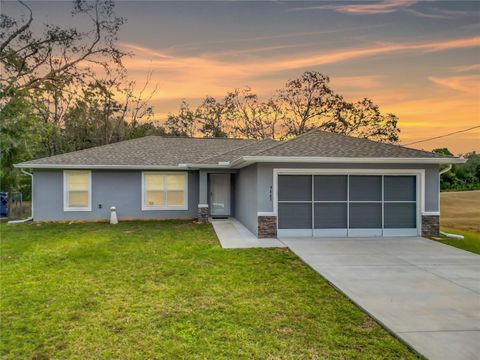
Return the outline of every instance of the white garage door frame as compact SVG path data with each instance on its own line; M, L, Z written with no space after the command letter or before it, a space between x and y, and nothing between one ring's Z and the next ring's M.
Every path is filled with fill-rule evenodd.
M373 232L366 229L347 229L347 232L335 229L322 231L314 229L278 229L278 220L277 223L277 233L278 237L306 237L319 236L340 237L347 236L351 237L378 236L421 236L421 217L425 212L425 169L337 169L273 168L273 215L278 216L278 179L279 175L356 175L399 176L416 176L416 228L409 231L398 229L385 229L382 227L381 232L377 230Z

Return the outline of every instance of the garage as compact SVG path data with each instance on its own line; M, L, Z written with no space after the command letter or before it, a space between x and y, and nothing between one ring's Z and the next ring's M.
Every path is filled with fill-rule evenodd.
M305 237L359 237L402 236L417 236L419 225L419 174L365 174L355 173L307 174L278 174L276 181L277 193L278 237L290 237L294 236Z

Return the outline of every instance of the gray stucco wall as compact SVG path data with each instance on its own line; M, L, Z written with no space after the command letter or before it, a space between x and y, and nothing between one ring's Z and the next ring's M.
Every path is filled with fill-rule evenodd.
M116 206L119 219L147 219L196 218L199 201L199 171L190 171L188 181L188 210L169 210L141 211L141 171L127 170L92 170L92 212L63 212L63 170L35 170L34 175L34 194L33 203L35 220L40 221L67 220L94 220L109 219L109 206ZM391 169L425 169L425 211L439 212L439 178L437 165L384 164L303 164L281 163L262 163L252 165L238 170L234 178L234 192L232 208L234 216L256 235L258 230L257 212L273 212L273 202L270 196L270 189L273 185L273 168L342 168ZM203 201L207 201L207 186L205 182L202 188L204 192ZM203 181L206 182L208 171L204 171ZM102 209L97 208L102 203Z
M35 170L34 175L34 196L33 200L34 212L34 220L39 221L70 220L94 220L109 219L110 215L109 206L116 206L119 219L169 219L178 218L185 219L197 217L197 207L199 199L199 177L197 171L190 171L188 178L188 210L156 210L142 211L141 196L141 171L127 170L92 170L92 211L63 211L63 170ZM99 204L102 204L102 209L99 209Z
M318 164L296 163L258 163L258 188L257 207L259 212L269 212L273 211L273 202L270 196L270 189L273 185L273 168L280 168L330 169L425 169L425 211L439 211L439 177L437 165L397 164Z
M253 164L238 171L235 181L235 192L236 196L235 207L235 217L249 229L253 233L257 235L258 230L257 207L257 164Z

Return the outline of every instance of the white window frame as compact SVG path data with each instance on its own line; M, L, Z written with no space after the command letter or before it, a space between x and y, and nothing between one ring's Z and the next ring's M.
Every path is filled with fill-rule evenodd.
M64 207L64 211L92 211L92 176L90 170L64 170L63 175L63 187ZM69 192L67 186L68 180L68 176L76 174L88 174L89 183L88 192L88 206L84 207L69 207Z
M175 172L153 171L142 171L141 201L141 205L142 211L161 210L188 210L188 172ZM178 206L166 206L166 197L164 206L154 205L147 205L145 202L146 187L145 184L145 175L163 175L161 176L170 175L182 175L185 177L184 198L184 205ZM165 183L164 195L166 196L168 190Z

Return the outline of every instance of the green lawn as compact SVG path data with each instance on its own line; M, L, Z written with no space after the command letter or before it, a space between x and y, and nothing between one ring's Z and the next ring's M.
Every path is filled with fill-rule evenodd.
M449 233L463 235L465 239L455 239L447 238L442 236L439 242L446 244L475 253L480 254L480 233L471 231L459 230L451 228L446 228L442 227L442 231Z
M144 359L159 358L220 359L247 358L276 359L325 358L404 359L417 357L409 349L377 324L286 249L225 250L220 248L211 226L179 221L159 222L129 222L113 226L103 223L77 224L33 224L11 225L1 224L1 326L0 357L4 359L45 359L49 358L106 359Z

